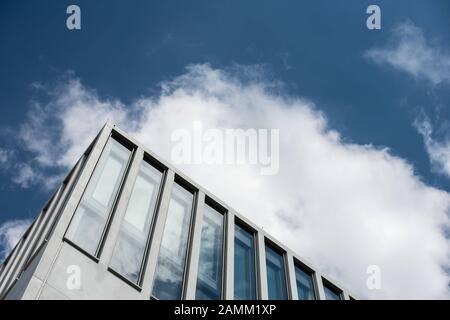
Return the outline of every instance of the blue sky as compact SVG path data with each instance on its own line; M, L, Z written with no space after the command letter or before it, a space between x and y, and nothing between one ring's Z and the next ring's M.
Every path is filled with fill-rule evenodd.
M207 64L213 70L229 70L243 66L260 66L265 82L277 82L284 97L301 97L313 102L315 106L327 119L327 127L339 133L343 144L370 145L373 150L389 149L389 154L411 165L415 179L436 190L450 191L450 166L446 170L447 146L450 129L450 78L443 73L450 71L450 1L342 1L335 5L327 1L157 1L3 1L0 5L0 36L2 44L0 52L0 104L2 111L0 122L0 148L5 156L0 173L0 225L12 220L33 218L51 193L51 188L43 187L43 183L68 170L67 161L58 166L44 165L36 158L43 155L32 148L33 142L17 137L32 126L38 146L39 134L50 141L61 142L57 134L63 123L52 118L45 118L45 127L32 122L40 117L33 113L34 105L47 105L46 112L60 112L51 108L69 83L75 79L94 101L119 101L122 109L135 104L137 99L160 97L160 85L188 73L186 66ZM67 5L77 3L82 11L82 30L69 32L65 25ZM382 14L382 30L366 29L366 7L371 4L380 5ZM402 42L413 43L411 59L419 58L419 65L404 64L395 51ZM25 165L36 178L26 180L16 178ZM431 56L425 63L420 58Z

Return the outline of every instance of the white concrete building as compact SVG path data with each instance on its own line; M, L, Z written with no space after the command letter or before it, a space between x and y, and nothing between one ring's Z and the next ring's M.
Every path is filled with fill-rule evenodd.
M107 123L68 175L0 268L0 298L5 299L306 299L351 299L349 292L340 284L328 277L221 201L112 124Z

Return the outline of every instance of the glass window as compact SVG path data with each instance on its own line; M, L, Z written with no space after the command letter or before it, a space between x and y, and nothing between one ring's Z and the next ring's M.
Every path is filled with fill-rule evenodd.
M234 298L237 300L256 300L256 287L255 264L254 234L249 232L237 225L235 225L235 237L234 260Z
M284 260L283 256L271 248L270 246L266 245L266 266L267 270L268 292L268 296L270 300L286 300L287 298L286 282L284 266Z
M183 282L186 257L193 200L193 194L177 184L174 184L169 205L162 241L157 264L153 292L153 296L158 299L165 300L178 300L182 298Z
M128 162L132 152L111 137L106 145L75 213L67 232L66 237L78 246L90 254L97 255L97 251L99 247L103 231L112 208L122 180L125 173Z
M206 204L203 216L200 250L196 295L196 299L203 300L209 299L216 300L221 299L222 287L222 270L223 244L224 216L222 214Z
M326 299L327 300L341 300L342 298L341 292L337 289L336 289L325 283L324 284L324 291Z
M304 269L297 265L295 265L296 282L298 295L298 299L301 300L314 300L316 299L313 279L312 274Z
M150 234L150 228L152 223L158 196L159 189L162 178L162 173L146 162L142 162L132 190L124 218L121 225L119 235L116 243L111 262L111 268L126 278L135 283L139 283L141 275L141 268L143 263L147 241Z

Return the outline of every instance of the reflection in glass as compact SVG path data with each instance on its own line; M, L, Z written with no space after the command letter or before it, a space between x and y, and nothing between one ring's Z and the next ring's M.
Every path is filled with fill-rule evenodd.
M326 299L327 300L340 300L342 299L341 294L340 292L333 288L325 284L324 283L324 291Z
M301 300L314 300L316 299L313 279L311 273L308 272L302 268L296 265L295 264L296 286L297 284L298 299Z
M271 248L270 246L266 245L266 263L267 271L268 291L268 295L269 299L274 300L286 300L287 298L286 281L284 267L284 261L283 256Z
M205 208L203 216L201 239L196 294L196 299L203 300L209 299L218 300L221 298L222 284L222 266L223 244L224 215L205 204Z
M256 287L255 264L254 234L251 233L242 228L238 225L235 225L235 238L234 261L234 298L237 300L256 300Z
M111 268L126 278L135 283L139 283L141 269L145 253L146 244L148 239L157 201L159 187L162 177L162 173L144 161L141 165L135 181L118 237L115 247L111 262Z
M153 292L153 296L158 299L165 300L177 300L181 299L183 286L184 271L189 233L189 229L193 202L193 194L188 191L177 184L174 184L169 205L166 222L157 264Z
M124 175L128 161L131 155L131 151L112 138L110 138L106 145L85 191L68 230L66 236L70 240L78 246L90 254L95 255L100 242L105 225L111 210L122 179Z

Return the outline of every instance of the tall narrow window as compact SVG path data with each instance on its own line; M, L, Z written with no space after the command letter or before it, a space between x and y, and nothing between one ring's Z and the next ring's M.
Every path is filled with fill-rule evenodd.
M162 178L162 173L148 163L144 161L140 166L139 172L136 178L131 194L115 247L111 262L111 268L132 282L139 284L141 276L147 241L149 236L155 210L157 203L158 193Z
M221 299L222 287L223 234L224 226L224 216L222 214L206 204L203 216L200 250L196 295L196 299L203 300L209 300L207 299L217 300Z
M267 273L268 291L268 295L269 299L274 300L287 300L286 280L284 266L284 260L283 256L271 248L271 247L267 245L265 246L266 252L266 265Z
M105 147L73 218L67 232L66 237L78 246L90 254L97 256L103 232L105 228L108 217L111 211L128 163L132 152L111 137Z
M249 232L237 225L235 225L235 237L234 260L234 298L238 300L256 300L256 286L255 263L255 257L254 234Z
M297 265L295 265L296 285L297 285L298 299L301 300L315 300L316 298L314 286L314 282L311 273L307 271L303 268Z
M325 282L323 284L326 300L342 300L342 292L336 288L335 288Z
M157 264L153 290L153 296L158 299L165 300L177 300L182 298L184 274L189 234L189 230L193 203L193 194L177 184L174 184L169 205L162 241Z

